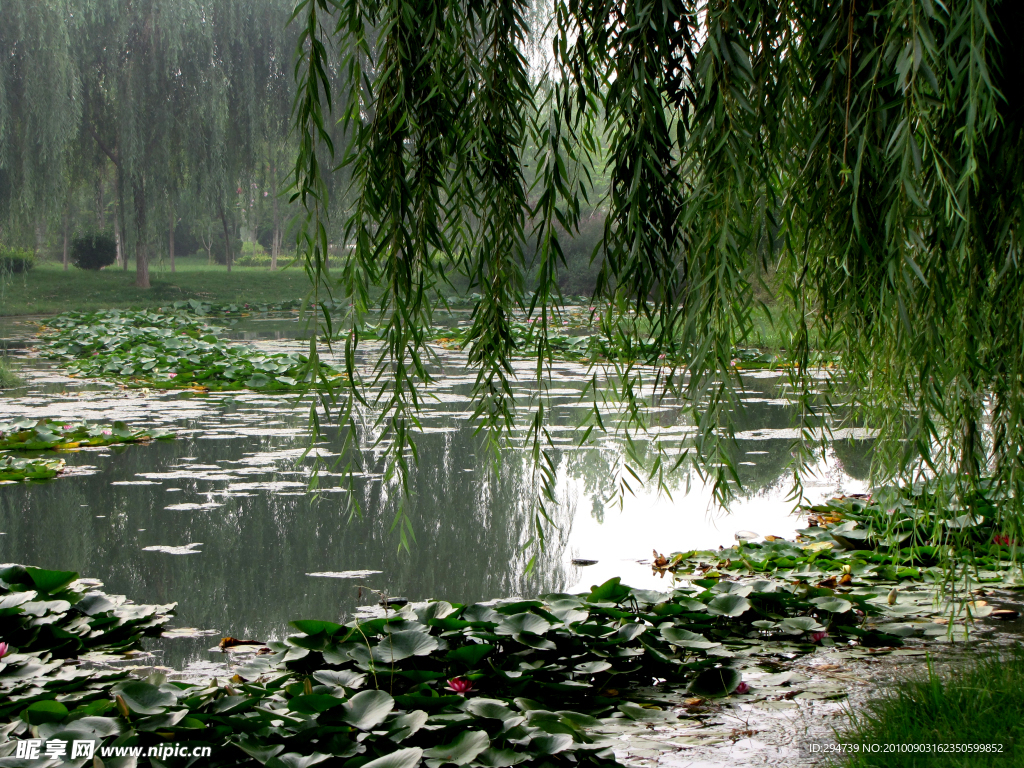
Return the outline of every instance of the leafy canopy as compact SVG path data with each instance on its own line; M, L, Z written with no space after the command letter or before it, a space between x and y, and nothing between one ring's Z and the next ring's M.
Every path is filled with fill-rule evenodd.
M348 398L322 401L345 419L372 402L395 468L404 473L420 389L430 381L425 329L453 267L479 292L470 339L477 420L500 436L517 416L510 388L513 354L535 352L540 382L551 359L550 334L559 314L560 233L578 230L583 210L598 204L608 212L595 305L608 342L631 351L606 372L608 385L626 404L627 428L643 426L641 396L656 391L685 397L698 432L689 451L655 460L650 477L689 460L725 496L737 477L724 449L741 380L729 363L751 333L758 285L775 295L774 316L786 328L790 383L803 406L794 467L801 470L839 417L876 428L875 478L947 477L957 498L987 474L1015 492L1022 480L1024 357L1021 251L1024 6L1003 0L554 0L547 29L529 28L535 15L523 0L298 0L293 23L300 26L295 123L299 138L293 193L307 208L303 239L316 297L340 292L353 304L354 328L343 344L351 373L367 314L383 311L387 339L370 377L351 376ZM349 255L332 275L327 274L327 179L335 166L346 168L352 183L342 224ZM551 463L544 461L543 401L535 403L531 444L551 492ZM550 41L551 56L538 79L526 55L541 33ZM516 313L535 319L526 345L513 340ZM345 145L332 143L331 121L345 127ZM606 195L597 200L597 175L609 178ZM822 380L823 359L843 373ZM523 255L526 242L537 243L534 262Z

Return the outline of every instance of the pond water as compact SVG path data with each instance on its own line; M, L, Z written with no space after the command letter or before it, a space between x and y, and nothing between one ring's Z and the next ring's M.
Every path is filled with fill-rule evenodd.
M550 510L557 525L531 573L526 567L534 549L526 549L537 492L530 455L513 441L496 464L469 419L473 379L460 352L442 351L431 399L425 401L411 496L404 503L416 537L409 551L401 551L393 522L403 498L399 487L383 477L370 413L360 430L362 466L353 480L362 515L351 515L346 468L334 462L343 436L330 428L318 450L326 463L319 494L308 491L311 458L303 459L309 405L287 396L254 393L208 394L130 390L66 377L60 368L27 352L19 361L29 387L0 394L0 423L23 416L83 419L175 429L178 440L64 454L71 470L57 481L0 485L0 560L76 571L103 580L107 590L146 603L178 602L178 626L215 630L218 636L161 641L165 665L179 667L206 657L220 635L269 641L289 633L287 622L301 617L336 620L377 599L373 591L414 600L436 597L462 602L540 593L582 591L615 575L634 586L662 586L647 564L654 549L664 553L730 544L737 530L790 537L803 522L791 514L789 462L794 407L783 395L783 377L760 372L745 378L744 408L733 453L746 489L727 512L713 505L710 491L695 476L674 478L672 499L645 488L615 501L624 452L623 438L611 434L579 448L580 421L591 404L578 401L587 379L585 366L565 362L554 366L548 425L556 446L558 506ZM805 489L810 500L865 490L869 440L847 438L827 451ZM230 336L275 351L298 348L303 327L288 316L233 325ZM682 444L690 430L682 410L668 402L655 411L656 433ZM13 342L30 338L36 327L23 320L6 320L0 334ZM520 365L523 401L531 396L532 361Z

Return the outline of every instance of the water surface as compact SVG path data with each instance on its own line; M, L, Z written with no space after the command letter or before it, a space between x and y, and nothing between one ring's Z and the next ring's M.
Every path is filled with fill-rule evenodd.
M589 378L583 365L555 364L548 428L555 443L558 505L549 509L556 526L531 573L525 567L537 549L528 547L538 489L529 454L514 440L496 463L470 421L472 377L458 352L443 352L417 441L419 463L411 475L411 498L384 477L371 413L361 416L359 468L335 463L342 436L330 427L317 450L326 466L317 494L309 491L308 405L288 396L253 393L211 394L130 390L66 377L58 366L30 355L20 359L29 388L0 394L0 422L23 416L83 419L173 428L178 440L65 454L71 471L53 482L0 485L0 560L76 571L105 581L106 589L144 603L178 603L178 625L264 641L288 634L287 621L298 618L342 619L380 594L417 600L435 597L464 602L547 592L578 591L617 575L634 586L666 586L649 569L650 553L725 546L739 529L786 537L801 525L788 498L793 405L782 396L782 377L761 373L747 378L734 456L746 489L727 514L712 503L710 490L692 476L675 477L671 499L646 488L618 498L624 441L612 434L578 447L581 420L591 404L578 399ZM845 440L826 453L806 489L811 499L865 490L867 440ZM231 336L270 350L294 349L303 326L288 317L248 321L231 328ZM654 412L655 433L683 445L691 429L682 410L668 402ZM164 641L166 663L177 666L205 657L210 638ZM407 552L400 549L394 522L402 504L416 537ZM22 339L33 328L8 319L0 335ZM524 404L531 394L532 362L520 364ZM574 565L580 559L598 561L593 566Z

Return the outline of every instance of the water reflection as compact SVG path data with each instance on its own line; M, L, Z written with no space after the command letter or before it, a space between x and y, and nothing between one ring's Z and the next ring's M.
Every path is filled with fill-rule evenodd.
M582 409L574 396L586 383L582 368L559 364L549 426L556 441L558 507L551 510L558 526L532 572L526 572L536 489L528 452L509 449L495 465L468 420L471 383L456 355L446 358L418 440L419 465L410 478L412 495L403 502L399 489L382 481L381 468L368 448L352 489L362 513L353 517L342 466L326 473L318 496L307 492L309 461L301 461L307 408L293 399L255 394L198 397L180 393L139 394L68 380L42 360L26 363L33 383L27 396L0 399L0 421L21 415L128 420L152 426L174 426L184 436L172 442L69 454L75 474L52 483L0 486L0 560L75 570L102 579L110 590L148 603L179 602L179 625L216 629L224 634L266 640L286 634L288 620L303 617L340 619L375 597L367 589L412 599L442 596L463 602L570 589L620 575L638 587L653 579L649 568L634 562L651 552L717 546L742 528L784 536L798 526L785 499L791 406L779 398L779 378L763 377L748 381L741 439L732 450L747 490L727 519L711 503L710 492L698 483L685 495L686 477L675 478L672 500L643 489L613 505L623 450L614 436L582 449L574 445ZM815 495L826 496L840 487L861 491L866 456L863 444L849 440L823 461ZM166 641L167 662L177 665L205 655L208 639ZM678 408L664 407L656 419L665 436L683 441L688 429ZM394 522L402 502L416 537L409 551L399 551ZM309 577L309 572L382 571L355 580ZM329 466L343 436L334 431L320 448ZM578 569L570 562L575 556L599 560L596 566ZM187 547L193 555L144 550L148 547Z

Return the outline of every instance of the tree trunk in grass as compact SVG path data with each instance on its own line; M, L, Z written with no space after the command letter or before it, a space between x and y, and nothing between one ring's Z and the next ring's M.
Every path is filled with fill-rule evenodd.
M220 216L222 222L223 232L225 243L225 256L227 272L231 273L232 261L231 240L225 211L221 207Z
M276 164L272 153L271 157L270 172L271 193L273 196L272 206L273 214L273 228L271 262L270 267L271 271L276 270L278 257L280 248L280 230L279 207L277 189Z
M96 213L97 223L99 231L104 231L106 227L105 202L104 178L101 174L97 180L95 204L96 204Z
M174 240L175 230L175 219L173 206L170 206L169 225L169 256L170 270L173 274L175 271L175 244Z
M64 271L68 271L69 261L69 238L70 216L69 214L70 202L66 202L63 217L63 267Z
M136 286L140 288L150 288L150 283L149 279L146 218L147 213L146 204L146 194L144 184L144 179L138 179L134 185L134 196L136 212L137 237L136 244Z

